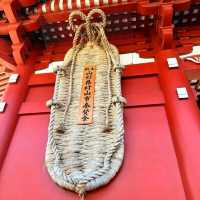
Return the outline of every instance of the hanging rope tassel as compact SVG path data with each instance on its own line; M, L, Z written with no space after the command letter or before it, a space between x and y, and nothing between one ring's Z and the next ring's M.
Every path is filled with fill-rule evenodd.
M84 194L79 194L80 200L85 200L85 194L83 193Z

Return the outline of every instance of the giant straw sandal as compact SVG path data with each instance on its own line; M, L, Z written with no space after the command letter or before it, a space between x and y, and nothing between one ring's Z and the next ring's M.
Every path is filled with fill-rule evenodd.
M125 100L121 95L121 73L122 67L119 62L119 55L117 49L108 42L104 31L106 20L105 14L100 9L93 9L87 16L79 11L73 11L69 17L69 24L75 32L73 43L73 47L66 53L63 65L57 68L57 74L53 99L47 102L48 106L51 107L51 112L48 133L48 140L45 161L49 174L58 185L76 192L83 198L86 192L95 189L108 183L117 173L122 163L124 154L124 137L123 114L123 104ZM74 25L74 17L79 17L83 23L78 25ZM103 19L101 22L91 22L95 17Z

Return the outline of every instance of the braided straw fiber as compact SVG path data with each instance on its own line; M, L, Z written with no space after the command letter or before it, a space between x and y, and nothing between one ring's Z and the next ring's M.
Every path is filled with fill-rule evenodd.
M70 15L69 20L71 24L74 16L78 14L86 22L78 27L75 31L75 36L73 44L73 48L68 51L65 57L63 66L58 67L54 95L52 101L47 103L51 108L48 139L45 162L49 173L52 178L58 185L76 192L83 198L86 191L90 191L106 184L114 177L122 164L124 152L124 138L123 115L123 105L124 99L121 95L121 67L119 63L119 57L117 49L112 45L109 44L103 30L105 23L91 23L90 20L92 15L96 13L100 14L105 22L105 15L100 9L94 9L89 13L87 17L82 13L78 11ZM96 65L96 73L93 114L93 123L84 125L79 124L79 108L82 83L83 69L86 64Z

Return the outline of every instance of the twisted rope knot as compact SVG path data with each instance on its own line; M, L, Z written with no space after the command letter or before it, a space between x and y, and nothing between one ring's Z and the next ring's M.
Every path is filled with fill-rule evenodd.
M73 11L69 16L69 24L71 28L75 33L73 44L73 46L76 46L77 42L79 38L79 37L84 36L84 38L86 38L82 31L84 29L86 30L86 34L89 41L92 41L96 39L94 38L99 38L98 35L96 36L95 34L98 34L98 30L96 33L96 29L99 25L100 26L104 28L105 28L106 24L106 16L102 10L98 9L94 9L90 11L87 16L82 12L80 11ZM92 19L94 14L98 14L101 16L102 20L102 22L91 22ZM84 23L80 24L81 25L76 25L74 24L75 18L73 17L78 16L79 16Z
M66 72L66 71L63 66L61 66L55 65L57 66L53 66L53 72L56 73L59 71Z
M127 102L125 98L121 96L113 96L112 99L112 103L114 104L118 103L122 104L126 104Z
M124 65L122 65L119 63L117 63L114 67L114 69L115 71L120 70L120 72L123 68L124 70Z
M82 12L78 10L74 11L69 15L69 24L71 28L74 32L76 31L78 27L75 25L74 24L75 19L73 18L76 16L80 16L80 17L82 21L86 21L86 15Z
M61 122L56 128L57 131L61 133L64 133L65 131L65 127L63 122Z
M85 184L80 184L82 183L78 184L76 187L76 191L78 192L80 199L80 200L84 200L85 198Z
M54 107L59 108L63 107L63 104L60 102L54 99L51 99L46 102L46 106L49 108L51 108L51 106L56 106Z

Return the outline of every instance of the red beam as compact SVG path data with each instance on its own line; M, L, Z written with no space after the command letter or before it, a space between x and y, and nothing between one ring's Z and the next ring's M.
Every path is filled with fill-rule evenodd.
M200 80L200 67L197 68L199 69L195 69L185 70L184 71L188 80Z
M133 12L131 11L136 10L137 4L135 2L132 2L128 3L123 3L114 5L104 6L99 7L105 12L108 14L111 13L128 12ZM50 11L46 13L42 13L40 8L39 10L38 8L38 14L42 14L41 15L44 19L46 23L51 23L59 21L66 21L64 20L68 19L69 15L71 12L72 11L68 10L54 12L50 12ZM93 8L87 9L83 8L85 9L79 9L85 13L86 13Z
M26 32L32 32L32 31L40 29L41 26L44 25L44 21L42 17L39 15L35 15L37 16L33 16L35 17L27 20L23 20L22 25Z
M6 69L4 70L9 69L6 71L16 71L15 63L13 58L11 57L12 51L11 47L11 43L5 40L1 39L0 40L0 64Z
M146 63L130 65L127 65L123 71L123 78L136 77L150 75L157 75L159 74L159 70L156 63L154 62L150 63Z
M2 6L4 11L7 18L10 23L16 23L18 21L17 10L17 8L20 6L16 3L18 2L14 0L3 0L2 2Z
M0 5L0 11L3 11L3 4L1 0Z
M113 4L109 5L103 5L98 7L100 8L108 14L111 13L129 12L136 11L140 14L143 15L149 15L153 14L157 15L159 11L160 6L166 4L161 1L150 3L148 1L144 1L136 0L137 1L132 1L124 3ZM58 5L55 5L55 11L51 11L50 6L50 1L46 1L46 8L47 12L46 13L42 13L41 4L38 7L38 14L43 14L42 15L47 23L52 23L58 21L62 21L66 20L71 12L71 10L67 9L67 8L66 4L65 7L63 11L58 10ZM175 9L181 11L179 10L184 10L189 8L191 3L191 0L181 0L177 1L173 1L171 2ZM96 7L92 6L89 8L85 8L79 9L82 11L86 13L93 8L95 8Z
M40 2L39 0L18 0L20 4L22 7L26 7L34 5Z
M16 70L15 64L13 59L11 57L3 55L0 55L0 64L2 65L9 70L15 72Z
M6 35L10 33L8 32L12 30L14 31L18 28L23 28L20 30L23 30L27 32L31 32L35 30L38 30L44 23L43 18L39 16L35 16L35 17L30 19L21 21L20 23L16 23L12 24L13 23L8 23L0 24L0 35Z
M138 9L137 9L140 14L144 15L148 15L153 14L157 15L159 11L160 6L167 4L162 2L164 1L159 1L151 3L148 3L150 2L144 0L144 1L139 2L138 5ZM167 2L172 4L175 10L180 11L186 10L186 9L190 8L191 2L191 0L177 0L179 1L173 0L175 1L167 1Z
M178 11L182 11L190 8L190 7L192 3L192 1L190 0L181 0L177 1L174 1L173 5L174 3L174 9Z

